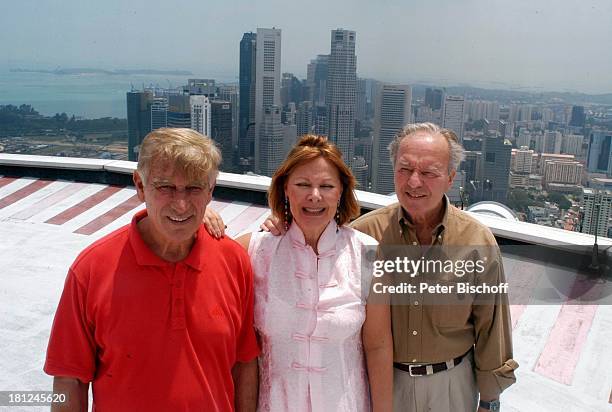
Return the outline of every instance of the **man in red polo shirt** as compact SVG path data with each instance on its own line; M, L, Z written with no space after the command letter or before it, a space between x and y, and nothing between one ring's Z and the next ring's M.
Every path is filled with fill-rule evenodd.
M210 139L190 129L158 129L149 134L143 142L134 179L139 198L146 203L146 210L136 214L130 224L97 241L82 252L70 268L52 328L44 371L54 377L54 391L68 393L68 403L55 405L56 410L87 411L89 382L92 382L93 406L95 411L254 411L256 406L257 378L256 357L259 351L253 328L253 278L248 256L238 244L226 237L215 239L200 224L211 198L220 160L219 152Z

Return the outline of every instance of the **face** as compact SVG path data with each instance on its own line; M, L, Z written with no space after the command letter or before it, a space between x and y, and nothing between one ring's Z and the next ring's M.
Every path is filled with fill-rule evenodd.
M152 166L144 183L137 171L134 175L134 180L140 200L146 202L150 231L149 236L160 246L183 246L191 243L202 221L206 207L212 198L212 187L209 188L207 180L197 181L188 181L182 171L175 171L173 167L163 163Z
M441 134L432 135L426 132L419 132L411 136L403 139L400 144L395 163L394 179L397 196L400 203L413 219L418 220L436 218L442 205L443 194L451 187L456 171L448 172L449 168L450 156L448 144L445 138Z
M320 157L295 168L288 178L284 189L290 205L290 210L294 220L300 227L304 233L314 232L319 235L334 217L343 190L338 170L331 162Z

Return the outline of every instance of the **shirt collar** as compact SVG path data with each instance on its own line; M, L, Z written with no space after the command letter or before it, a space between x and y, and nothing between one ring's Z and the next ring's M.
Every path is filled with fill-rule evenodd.
M336 246L336 240L337 226L336 221L332 219L325 228L318 241L317 248L319 255L335 250ZM291 241L297 246L305 248L306 244L304 235L298 224L292 222L287 233Z
M133 216L129 229L129 241L135 256L137 264L143 266L170 266L174 264L173 262L169 262L156 255L146 244L142 238L137 226L139 221L148 215L146 209L138 212ZM176 263L183 263L199 271L202 266L202 254L204 250L205 243L210 243L211 237L205 229L203 225L200 225L193 245L187 257L181 261Z
M451 208L450 201L445 193L443 196L443 204L444 212L442 220L438 225L436 225L432 231L432 236L437 236L443 233L448 226L449 212ZM397 207L396 218L401 228L407 228L408 230L415 231L415 225L410 219L409 215L405 209L398 202Z

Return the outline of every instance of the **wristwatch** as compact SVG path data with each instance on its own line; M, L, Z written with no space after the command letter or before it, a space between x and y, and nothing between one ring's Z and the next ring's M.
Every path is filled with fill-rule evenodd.
M480 400L479 405L481 408L495 412L500 411L500 401L497 399L490 401L489 402Z

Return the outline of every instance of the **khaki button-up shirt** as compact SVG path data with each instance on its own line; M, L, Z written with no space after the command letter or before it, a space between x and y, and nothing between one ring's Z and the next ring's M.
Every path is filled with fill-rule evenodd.
M416 293L401 297L402 301L398 304L391 300L392 325L394 344L394 362L425 364L442 362L461 356L473 348L477 383L482 399L495 399L507 387L516 381L513 370L519 366L512 358L511 325L507 294L498 294L484 304L474 304L472 299L463 304L432 304L435 296ZM445 196L444 204L445 210L443 220L432 232L432 247L451 248L466 257L471 247L472 253L486 253L487 269L477 281L492 285L505 282L501 256L496 240L488 228L464 212L454 207ZM419 245L416 230L399 204L394 204L363 215L352 223L352 227L373 237L379 241L383 258L392 259L403 249L407 255L414 255L415 250L427 256L427 248ZM447 282L458 281L451 275Z

